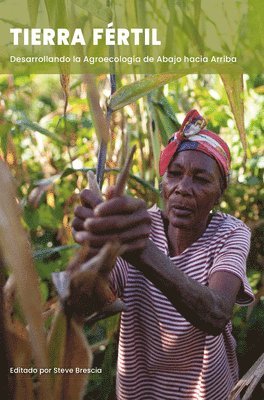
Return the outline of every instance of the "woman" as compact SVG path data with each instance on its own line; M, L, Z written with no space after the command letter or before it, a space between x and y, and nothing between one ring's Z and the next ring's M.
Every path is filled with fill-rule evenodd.
M228 181L230 158L228 146L218 135L205 129L205 122L195 109L187 114L179 131L171 139L160 158L160 173L162 177L162 189L165 206L162 212L156 205L147 211L144 201L123 196L102 203L87 189L81 195L83 206L76 209L73 224L75 240L81 243L87 240L96 251L107 241L116 237L128 246L127 252L119 259L111 277L112 284L127 306L127 310L122 313L120 333L117 380L117 399L135 400L188 399L225 400L239 377L235 352L235 342L232 336L230 319L235 302L244 305L249 304L254 299L245 274L246 262L250 241L250 232L242 222L229 215L210 212L219 201ZM83 222L86 217L85 230Z

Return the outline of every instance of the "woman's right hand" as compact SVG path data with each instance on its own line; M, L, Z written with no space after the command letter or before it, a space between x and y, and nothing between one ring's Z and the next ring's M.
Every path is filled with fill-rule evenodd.
M81 194L81 198L82 206L77 207L75 211L75 218L72 224L73 230L73 235L76 242L82 244L88 243L90 251L90 253L96 254L107 242L111 242L115 240L119 241L121 245L125 245L126 249L124 256L131 252L138 254L142 252L146 246L150 231L151 220L146 204L143 200L127 196L115 196L115 187L108 189L107 198L104 202L95 195L92 191L85 189Z
M91 218L95 217L94 212L95 207L103 201L98 197L89 189L83 189L80 195L81 205L76 207L74 211L75 217L72 222L72 231L73 237L76 242L83 245L86 240L86 235L80 233L85 231L84 222L87 218Z

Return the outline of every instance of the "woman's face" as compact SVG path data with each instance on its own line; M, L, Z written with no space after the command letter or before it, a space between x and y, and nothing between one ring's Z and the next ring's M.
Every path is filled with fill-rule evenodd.
M172 160L163 178L162 184L163 194L165 202L165 212L170 224L177 228L186 229L197 229L207 224L208 216L213 207L219 200L222 194L221 185L221 174L218 166L215 160L201 152L197 151L188 150L176 154Z

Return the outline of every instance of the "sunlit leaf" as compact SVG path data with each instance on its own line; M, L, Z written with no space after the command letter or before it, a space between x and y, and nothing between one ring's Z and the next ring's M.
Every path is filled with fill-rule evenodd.
M71 319L67 319L63 311L59 309L54 318L48 340L50 363L50 368L73 368L74 373L64 374L53 374L52 376L54 400L69 399L81 399L83 396L88 377L88 373L75 373L75 368L83 368L87 369L91 367L92 361L92 354L82 330L81 326Z
M12 365L13 368L30 368L32 355L27 333L26 328L19 324L20 330L23 330L23 335L18 330L18 325L9 328L8 333L8 346L10 353ZM33 400L34 398L33 382L32 381L28 374L14 374L15 384L15 388L14 399L25 400Z
M247 143L245 127L244 122L244 112L243 89L243 75L238 75L220 74L221 78L224 84L228 98L230 103L231 109L234 115L236 123L238 129L242 144L245 154L244 158L246 159L247 155Z
M16 21L10 20L11 19L0 18L0 22L1 21L5 23L9 24L16 28L21 28L23 29L28 28L28 25L22 24Z
M96 86L96 81L94 76L90 74L85 74L85 80L87 84L87 95L89 103L96 134L100 143L102 139L105 144L109 141L109 121L104 114L100 105L99 94L98 90Z
M45 0L45 5L49 20L51 26L55 28L56 26L59 27L63 27L63 24L65 24L64 27L67 26L66 21L66 7L65 0L59 0L53 1L55 0Z
M63 367L66 348L65 347L66 343L67 327L67 321L66 317L60 308L56 313L52 323L48 338L49 365L50 368L61 368ZM54 396L54 400L61 400L62 396L61 395L63 374L58 373L58 374L53 373L51 376L52 378L52 389Z
M47 367L48 363L46 343L42 318L41 302L41 298L38 286L38 280L31 253L27 235L20 222L20 211L17 203L15 199L16 197L12 178L4 163L1 161L0 174L0 187L4 187L0 194L0 250L6 264L10 267L13 272L16 283L19 300L26 320L28 324L34 359L37 367ZM44 379L40 375L41 392L45 398L50 399L49 381L46 377L44 384Z
M55 133L50 131L31 121L27 120L23 119L25 120L17 120L16 123L17 125L22 127L23 128L27 128L33 131L36 131L60 143L63 143L63 140Z
M40 0L27 0L28 10L30 18L30 23L31 27L35 27L36 25L38 13Z
M151 75L141 80L132 83L128 85L124 86L115 92L111 97L109 105L112 110L117 110L129 104L134 102L141 97L146 95L153 90L175 80L179 79L183 75L177 74L163 74L159 75Z
M87 372L80 373L76 373L76 368L82 369L86 370L92 367L92 362L93 358L91 350L89 344L88 344L83 332L82 326L72 319L67 323L67 335L65 347L65 351L64 368L72 368L74 372L73 374L65 374L63 381L63 394L62 399L82 399L85 393L85 389L89 376Z
M12 126L12 124L8 122L0 126L0 139L1 147L5 157L6 157L7 151L8 139L8 135Z
M180 125L175 116L175 114L172 108L168 102L162 91L163 90L156 90L151 93L150 100L153 106L152 110L154 111L155 128L158 132L161 138L162 144L166 147L169 137L178 129Z
M115 347L113 339L111 339L108 345L106 350L102 367L103 373L102 377L101 378L102 382L101 383L101 391L100 400L106 400L108 399L111 392L113 381L115 377L113 371L113 363L115 356Z
M159 132L158 130L159 120L157 111L155 108L153 103L149 99L149 106L151 114L152 117L154 122L154 126L150 131L150 136L153 154L155 171L157 176L159 176L159 158L161 149L160 142Z
M104 2L97 0L98 1L91 0L71 0L72 2L82 8L87 12L91 13L94 16L98 18L107 22L110 22L112 19L112 12L110 8L106 6L106 2L102 3Z

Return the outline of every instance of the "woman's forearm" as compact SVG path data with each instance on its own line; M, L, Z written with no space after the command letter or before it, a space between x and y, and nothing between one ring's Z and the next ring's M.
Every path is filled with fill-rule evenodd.
M163 253L156 246L151 240L148 240L145 250L139 254L130 254L125 257L127 261L133 265L143 273L171 302L176 309L190 322L195 326L209 334L214 335L220 334L231 317L233 305L222 295L216 291L208 287L201 284L189 277L184 273Z

